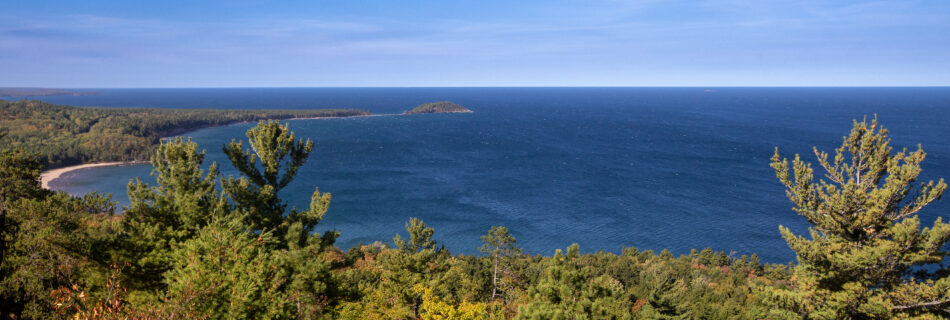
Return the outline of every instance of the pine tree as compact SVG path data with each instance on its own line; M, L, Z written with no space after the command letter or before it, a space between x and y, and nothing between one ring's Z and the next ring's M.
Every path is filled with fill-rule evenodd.
M516 239L508 233L508 229L502 226L492 226L488 234L481 237L483 244L479 249L482 252L487 254L491 257L493 269L492 274L492 287L491 300L494 301L497 295L497 291L499 278L499 265L504 259L521 253L520 249L515 246Z
M591 272L591 268L580 261L582 257L579 251L579 245L575 243L567 248L566 254L558 248L554 256L546 261L547 265L536 286L530 289L528 303L518 306L518 314L514 319L632 319L630 297L625 293L624 284L607 274L597 275Z
M42 165L37 157L21 149L0 151L0 285L0 318L16 318L24 315L38 317L44 309L42 305L48 298L42 285L37 285L28 281L39 279L41 283L46 277L22 273L27 266L35 270L46 269L43 265L45 261L30 261L30 252L22 252L28 250L17 250L25 243L37 241L33 239L24 241L25 236L31 233L24 218L39 217L41 213L30 212L26 214L20 214L22 205L17 204L18 200L46 198L46 194L40 187L39 179ZM6 134L0 131L0 139ZM47 256L57 258L56 253ZM40 251L35 249L30 251Z
M63 288L95 286L104 263L112 258L106 249L113 246L118 225L113 218L114 204L109 197L93 193L80 197L73 197L65 193L56 193L42 189L39 180L42 164L36 156L21 150L0 151L0 258L0 317L12 319L46 319L59 317L54 308L54 293Z
M43 198L48 192L42 189L39 181L42 165L37 157L20 149L8 150L0 152L0 265L7 254L8 233L12 231L13 226L7 215L8 207L15 200L26 198ZM0 140L5 134L0 131Z
M286 124L282 126L278 121L261 121L247 132L251 149L243 150L243 142L233 140L222 148L232 164L243 176L236 179L230 177L222 182L226 193L236 203L236 207L245 211L248 223L252 230L272 232L277 239L284 240L277 243L305 246L310 233L328 210L331 197L330 193L321 193L316 188L312 196L309 210L299 211L294 208L285 216L286 205L277 194L292 181L300 167L306 162L313 149L313 141L296 139L294 134ZM328 232L323 237L324 245L330 245L336 237L336 232Z
M173 305L175 313L187 313L210 319L296 319L295 301L286 292L290 269L281 252L269 249L267 245L275 240L267 233L255 235L248 231L240 218L233 217L217 217L209 224L198 231L195 237L182 243L172 254L177 263L166 275L169 288L164 300L166 304L176 303L182 305Z
M404 225L409 235L409 239L405 240L398 233L394 238L395 247L404 253L413 254L429 250L434 252L438 250L436 241L432 239L434 233L434 229L426 226L422 220L413 217Z
M13 149L0 152L0 203L14 200L22 198L39 198L49 193L41 188L39 178L43 167L37 156L21 149Z
M292 208L289 213L285 213L287 205L279 198L278 193L292 181L300 167L306 162L313 149L313 141L297 139L288 126L275 121L261 121L247 132L251 149L244 150L242 142L232 141L222 149L242 175L237 179L230 177L221 181L225 193L234 203L233 213L242 216L249 232L258 234L269 233L275 239L267 244L289 269L290 275L286 282L286 294L296 307L295 316L301 318L321 317L327 304L327 295L330 278L330 263L322 258L324 254L334 249L333 244L339 233L335 231L327 231L323 235L313 234L313 230L322 219L329 207L331 195L315 189L308 209L302 211Z
M413 289L418 285L436 289L441 282L440 276L448 269L445 261L449 255L448 251L438 246L437 242L433 239L434 229L426 226L422 219L412 218L404 225L409 234L408 240L397 234L393 240L395 245L393 249L385 250L377 257L381 267L377 288L364 297L364 318L375 318L416 319L421 316L419 308L423 299L423 292Z
M127 185L130 204L125 213L123 220L128 238L127 256L133 267L128 269L132 288L149 291L164 287L162 275L173 267L175 261L171 254L175 245L194 237L196 233L210 221L213 215L223 215L226 208L225 203L214 188L218 177L217 164L212 164L206 173L201 168L206 152L199 152L197 143L180 138L161 143L150 160L153 167L152 175L156 177L157 186L150 186L137 179Z
M389 256L388 262L397 269L403 269L418 277L420 281L426 281L431 279L431 273L442 267L441 261L450 255L448 251L438 245L432 237L434 233L434 229L426 226L424 222L417 218L412 218L404 225L409 234L409 239L403 239L398 233L393 239L395 246L397 252Z
M916 184L925 155L919 145L916 151L909 152L905 149L893 154L887 130L881 127L875 118L869 123L855 121L852 129L832 158L825 152L814 151L827 179L814 180L812 167L796 156L790 169L787 159L780 159L777 148L771 164L779 180L787 189L787 196L794 204L794 210L813 225L809 239L793 234L788 228L780 227L781 234L796 253L799 263L795 268L793 286L789 289L770 288L765 291L766 300L808 319L852 319L900 317L930 314L950 315L950 279L946 268L932 272L919 266L941 263L949 254L941 250L950 239L950 225L937 218L932 227L921 230L917 213L930 203L939 199L947 185L942 181ZM773 316L783 316L777 312Z
M303 319L320 317L328 303L329 263L322 256L330 251L338 233L334 231L319 235L311 232L329 208L330 195L315 191L308 210L299 211L294 207L285 215L286 206L276 193L290 183L312 149L312 142L299 141L288 128L275 122L262 122L248 131L252 150L241 150L242 143L233 141L224 150L243 175L238 178L221 179L222 195L215 188L218 176L216 163L205 173L200 169L205 156L192 141L179 138L159 146L152 160L158 185L151 187L139 181L129 184L129 195L132 202L124 218L129 238L128 252L133 261L130 280L142 291L153 293L168 286L164 301L189 301L188 311L215 317L249 318L296 318ZM154 302L163 296L150 296Z

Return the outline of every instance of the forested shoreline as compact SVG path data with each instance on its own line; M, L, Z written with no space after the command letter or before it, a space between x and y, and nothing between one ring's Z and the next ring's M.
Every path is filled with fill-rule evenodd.
M832 155L815 150L818 166L827 173L816 180L813 167L796 155L790 163L776 151L771 164L796 212L814 226L809 235L797 235L779 225L778 230L798 256L797 264L762 264L755 255L736 257L704 248L676 258L671 252L624 248L619 254L604 252L582 254L576 243L549 256L524 254L506 226L493 226L481 239L480 255L455 255L439 244L441 234L412 217L390 242L337 248L334 240L348 230L324 230L319 222L330 213L331 195L315 187L308 208L292 208L278 195L312 155L313 142L295 136L287 124L263 120L247 132L247 140L234 140L222 148L239 175L223 177L216 163L204 163L203 147L183 137L162 141L150 156L156 185L133 180L128 187L130 204L120 216L109 197L94 193L77 197L40 188L38 180L44 158L24 144L0 152L0 222L2 226L0 273L0 317L23 319L69 318L80 319L707 319L938 319L950 316L950 268L941 264L949 256L943 249L950 240L950 225L939 220L922 230L917 213L944 193L945 182L918 182L924 150L893 152L886 130L874 121L854 121L852 129Z
M201 128L262 120L323 117L343 117L369 115L367 111L351 109L281 110L170 109L158 108L102 108L62 106L35 100L0 101L0 151L19 148L38 153L46 169L92 162L147 160L161 138L180 134Z

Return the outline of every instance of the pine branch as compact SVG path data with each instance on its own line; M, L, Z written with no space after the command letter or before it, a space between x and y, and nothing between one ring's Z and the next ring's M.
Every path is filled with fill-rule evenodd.
M944 300L939 300L914 304L904 305L900 305L892 307L892 310L899 311L907 311L920 309L927 310L940 309L944 307L950 307L950 299L946 299Z

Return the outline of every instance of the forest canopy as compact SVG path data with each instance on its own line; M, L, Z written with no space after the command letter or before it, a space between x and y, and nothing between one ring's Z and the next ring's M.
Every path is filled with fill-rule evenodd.
M297 138L287 124L262 120L247 132L247 140L234 140L222 148L240 175L222 177L216 163L204 164L204 152L194 141L181 137L162 141L151 155L155 185L136 180L127 185L131 203L120 216L110 198L94 193L78 197L42 189L37 181L42 165L32 153L18 148L0 153L0 317L19 319L644 319L934 319L950 317L950 267L945 266L950 227L940 219L923 229L916 213L943 195L944 181L918 183L924 150L893 152L887 132L875 121L857 122L832 157L816 149L815 154L827 180L815 179L813 167L796 155L791 162L775 154L771 164L796 212L814 226L807 238L780 226L778 231L796 253L799 262L790 265L762 264L755 255L736 257L706 248L677 257L667 250L657 252L628 247L617 253L583 253L576 243L549 256L525 254L506 226L492 226L481 239L480 255L457 255L440 244L441 233L412 217L390 242L363 244L344 250L334 244L343 230L328 230L319 224L330 211L331 194L314 186L310 204L305 208L290 207L279 195L314 151L312 140Z
M285 110L239 110L136 108L98 108L55 105L35 100L8 101L0 100L0 142L0 151L19 148L38 153L45 167L50 168L92 162L146 160L161 138L200 128L267 119L280 119L326 117L342 117L368 115L366 111L350 109Z

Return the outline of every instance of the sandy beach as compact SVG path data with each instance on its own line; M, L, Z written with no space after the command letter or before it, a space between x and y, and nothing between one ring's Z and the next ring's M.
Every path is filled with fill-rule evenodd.
M132 165L135 164L146 164L150 161L121 161L119 162L105 162L84 164L59 168L54 169L42 172L40 178L42 188L49 189L50 182L61 177L62 175L72 171L95 167L110 166ZM398 114L383 114L379 115L373 114L368 115L363 115L343 117L329 116L331 117L306 117L283 119L284 120L303 120L326 119L348 118L363 117L400 115ZM177 137L186 132L194 131L202 128L184 130L181 132L171 133L170 135L161 138L163 141Z
M107 166L132 165L133 164L142 164L149 163L146 161L123 161L121 162L110 162L92 163L72 166L54 169L43 172L40 177L42 188L49 189L49 183L66 173L73 171L87 168Z

